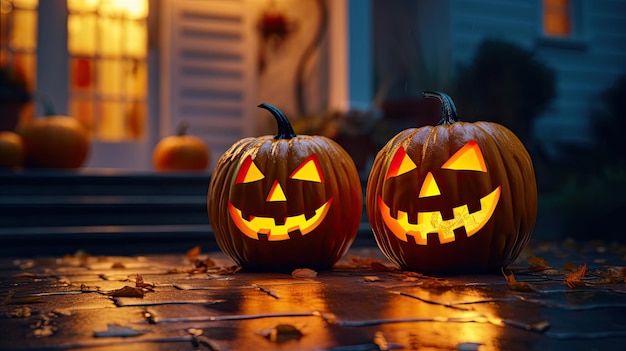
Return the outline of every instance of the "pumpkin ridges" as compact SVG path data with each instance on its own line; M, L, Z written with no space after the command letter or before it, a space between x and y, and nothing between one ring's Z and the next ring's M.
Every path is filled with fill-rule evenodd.
M520 252L529 240L536 217L536 187L532 162L521 142L508 130L496 124L485 122L470 123L456 122L449 125L443 124L439 126L410 129L400 132L385 145L377 155L368 179L366 205L367 213L379 247L390 260L407 269L443 272L453 270L468 270L473 271L498 268L511 262ZM430 244L422 246L409 243L412 239L407 235L408 242L400 241L385 224L380 214L377 197L407 199L400 196L408 191L415 193L415 198L426 172L432 172L437 183L443 185L446 199L439 202L442 206L457 206L482 196L497 187L501 187L500 197L492 215L479 232L470 238L464 237L465 227L455 230L455 240L446 244ZM476 140L485 160L487 175L476 177L441 170L440 165L470 140ZM400 145L404 146L417 168L418 179L402 179L402 183L393 179L386 182L385 175ZM399 206L408 213L417 212L426 202L417 200L413 202L404 200L403 204L396 204L394 199L388 206ZM408 180L413 188L406 185ZM392 194L384 195L385 190ZM393 213L399 209L392 208Z
M209 185L207 210L219 246L229 256L238 263L250 269L285 269L301 266L328 268L344 254L356 236L362 208L362 192L356 168L347 153L331 140L320 136L295 136L289 139L281 138L276 140L269 135L256 138L249 138L232 145L218 161ZM237 226L230 217L226 204L231 200L248 211L259 210L261 217L288 214L299 215L300 211L307 213L312 210L311 205L320 206L327 201L331 201L330 209L324 220L309 233L300 237L270 242L251 238L240 233ZM316 155L324 181L318 185L318 192L312 183L289 179L289 174L312 155ZM239 174L242 162L249 156L253 157L253 162L265 177L245 189L234 181ZM267 193L275 180L279 181L288 199L294 200L286 205L288 210L279 210L265 203Z

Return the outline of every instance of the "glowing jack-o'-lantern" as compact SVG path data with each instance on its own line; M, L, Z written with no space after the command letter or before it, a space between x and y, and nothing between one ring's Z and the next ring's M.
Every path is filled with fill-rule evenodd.
M379 246L388 258L403 268L431 272L481 271L499 268L515 259L529 240L536 220L537 204L536 183L531 159L523 145L513 133L501 125L487 122L465 123L459 121L453 102L446 94L427 92L424 96L440 98L442 106L442 119L439 125L406 130L393 137L376 157L368 180L366 203L368 218Z
M259 106L270 111L277 120L279 132L277 136L268 136L245 138L237 142L221 156L212 175L208 193L208 214L217 242L221 249L237 263L251 269L288 270L299 267L327 268L340 259L354 240L360 221L362 210L362 192L359 176L353 161L344 149L330 139L320 136L295 135L284 114L271 105L263 104Z

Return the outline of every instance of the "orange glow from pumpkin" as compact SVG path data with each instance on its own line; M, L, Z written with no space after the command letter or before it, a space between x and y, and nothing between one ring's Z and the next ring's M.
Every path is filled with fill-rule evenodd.
M448 160L442 167L443 169L458 170L464 170L486 172L487 171L483 156L477 143L478 142L472 140L467 143Z
M443 220L441 212L437 211L427 212L418 212L417 223L415 224L409 222L407 212L402 211L398 211L397 218L393 218L389 208L380 197L378 198L379 206L383 219L388 228L393 232L396 237L403 241L408 241L407 234L414 237L416 244L423 245L427 245L427 233L437 233L441 244L447 243L455 241L454 229L464 227L468 237L477 233L488 221L491 217L494 211L499 199L501 191L501 185L491 193L480 199L481 209L470 214L467 205L463 205L453 208L454 218L447 220Z
M237 228L246 236L259 241L259 234L266 235L268 241L280 241L290 239L289 233L299 230L302 235L306 235L316 229L325 218L332 202L331 198L315 210L314 215L309 218L304 214L284 217L284 224L277 224L274 217L252 215L244 218L242 210L238 208L229 201L228 208L230 216ZM306 159L289 175L290 179L320 183L324 181L318 158L313 154ZM249 183L264 179L265 175L255 164L250 155L243 160L234 184ZM278 179L274 180L265 201L270 202L288 202L287 197Z
M254 163L251 157L249 155L244 161L241 166L240 170L235 180L235 184L253 182L264 178L263 174Z
M439 188L431 172L429 172L426 177L422 186L419 194L419 198L421 198L441 195L440 189Z
M454 218L444 220L440 211L417 212L417 223L409 222L409 213L399 210L395 218L392 216L390 207L386 205L379 195L378 203L382 218L386 225L398 239L408 242L407 235L412 235L417 245L427 245L427 238L429 233L437 233L441 244L455 242L454 230L464 227L468 237L472 236L482 229L492 216L498 203L501 192L501 185L494 190L480 199L481 209L470 214L467 203L453 208ZM478 143L473 140L467 143L446 161L441 168L450 170L487 172L486 165ZM418 167L406 153L405 148L399 148L391 162L386 179L406 173ZM419 198L441 196L441 190L432 173L428 172L422 184L419 194Z
M387 173L386 179L392 178L408 172L412 170L417 168L416 164L412 161L408 155L403 147L400 147L394 156Z
M252 217L248 220L243 218L241 210L237 209L229 200L228 207L231 218L239 230L248 237L259 241L259 234L267 235L267 241L280 241L290 239L289 233L298 229L302 235L306 235L318 227L320 223L324 220L332 202L332 199L326 202L316 210L314 215L308 220L304 214L286 217L283 225L276 224L274 218L270 217Z
M323 182L323 177L320 168L319 161L315 155L312 155L304 161L290 176L291 179L295 179L300 180L318 182Z
M270 191L266 201L270 202L277 201L285 201L287 200L283 190L280 184L277 180L275 180Z

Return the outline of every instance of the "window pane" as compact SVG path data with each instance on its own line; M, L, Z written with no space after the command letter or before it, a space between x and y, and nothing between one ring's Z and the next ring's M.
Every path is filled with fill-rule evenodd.
M146 57L147 37L147 30L145 21L125 20L125 33L123 41L124 49L124 53L129 56L138 57Z
M122 103L115 101L105 101L101 103L100 116L97 128L97 135L101 140L114 142L123 140L126 134L125 131L123 107Z
M99 0L67 0L67 6L69 11L72 12L93 12L97 10L98 6Z
M142 139L145 135L146 123L146 116L145 103L138 101L132 101L127 104L125 108L126 112L126 128L129 138L134 140L138 140Z
M68 17L68 48L71 54L87 55L91 56L95 54L96 33L95 31L96 15L84 15L70 14Z
M12 37L10 43L13 48L17 50L27 50L34 51L36 47L37 19L37 14L35 11L21 10L14 9L13 12L14 27L12 31Z
M98 65L98 85L100 93L104 95L111 95L119 97L122 93L122 85L121 81L123 76L122 65L121 61L117 60L101 60Z
M68 25L68 45L70 53L71 94L70 101L73 113L89 127L94 139L107 142L116 142L141 139L145 136L147 76L147 28L148 0L67 0L69 12Z
M37 8L38 4L38 0L13 0L13 3L15 7L25 9L29 9L33 10Z
M88 131L91 136L94 132L95 121L94 112L94 108L93 103L91 99L82 99L78 98L72 100L70 104L70 115L73 116L83 124Z
M563 37L571 35L571 12L569 0L543 0L543 5L544 11L543 22L544 34L551 36Z
M99 37L98 44L98 53L102 55L116 56L120 56L122 47L121 43L122 35L122 22L120 19L112 18L106 18L100 17L98 23Z
M94 61L90 59L84 58L75 58L70 60L70 73L71 77L70 82L70 87L72 91L77 92L81 92L91 91L95 84L94 74L93 73Z
M130 98L134 99L146 97L147 65L144 61L136 60L129 60L125 62L125 68L123 77L124 81L124 93Z

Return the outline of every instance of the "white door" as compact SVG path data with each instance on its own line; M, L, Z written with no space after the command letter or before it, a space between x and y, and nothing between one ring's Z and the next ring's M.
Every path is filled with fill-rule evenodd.
M236 141L246 136L254 135L255 127L254 121L256 78L254 55L256 44L252 11L248 0L181 0L161 2L161 66L159 78L160 82L160 137L174 134L182 121L189 125L188 133L204 139L211 151L210 171L222 153Z

